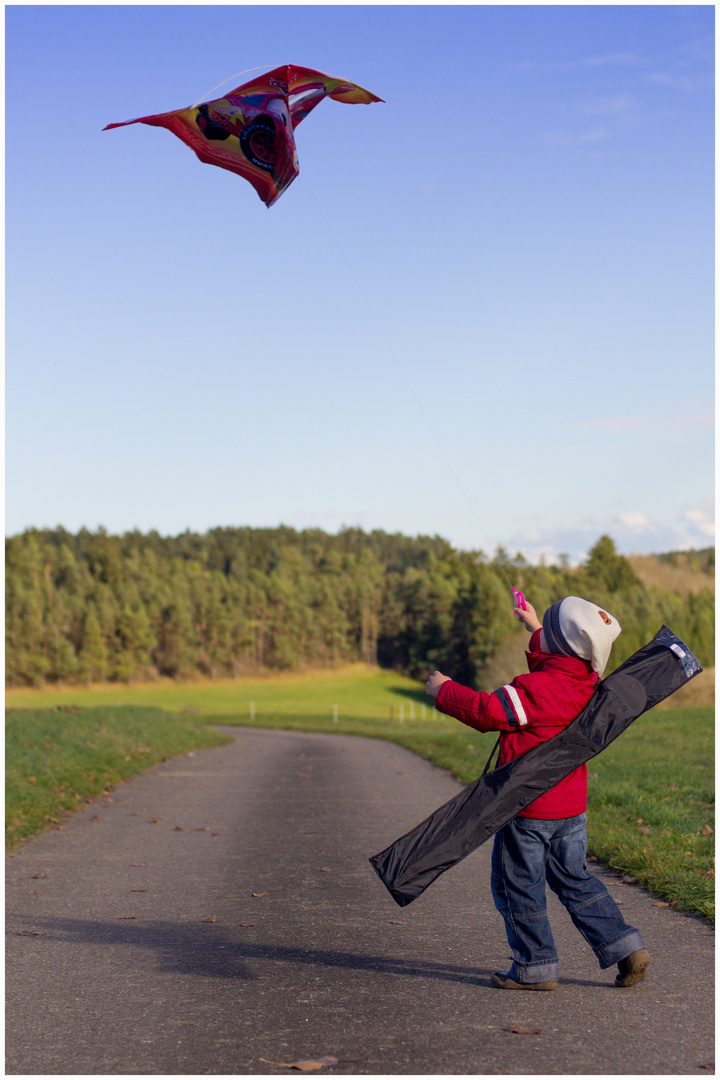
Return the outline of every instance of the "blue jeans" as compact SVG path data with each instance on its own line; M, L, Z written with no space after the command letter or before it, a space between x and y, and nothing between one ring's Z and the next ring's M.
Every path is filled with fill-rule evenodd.
M545 881L566 907L575 926L592 948L602 968L608 968L644 945L639 932L627 924L605 886L588 871L586 861L587 842L586 814L575 817L557 820L543 820L517 817L496 834L492 856L492 892L496 908L504 918L507 936L514 958L509 975L519 982L530 983L557 980L559 972L558 957L546 910Z

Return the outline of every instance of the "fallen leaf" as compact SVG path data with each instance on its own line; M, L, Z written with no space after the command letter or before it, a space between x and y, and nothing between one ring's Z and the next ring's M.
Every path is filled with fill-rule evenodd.
M678 786L674 785L675 784L670 784L669 786L669 790L673 790L675 791L679 790Z
M654 902L653 906L661 907L665 907L670 906L670 902L666 902L658 901L659 902Z
M29 890L28 893L28 895L40 895L39 891L37 890Z
M392 924L401 925L405 925L404 921L398 920L390 920L391 925Z
M185 831L183 827L177 826L176 825L174 831Z
M220 834L215 832L211 833L212 838L213 837L217 837L221 835Z
M597 863L598 862L598 858L594 856L590 856L587 858L587 862Z
M241 928L242 927L254 927L258 925L255 923L240 923Z
M148 819L149 823L159 823L159 819L153 818L155 817L151 817Z
M518 1024L510 1024L507 1030L512 1033L516 1033L526 1035L532 1035L541 1033L541 1029L530 1029Z
M47 932L38 931L22 930L15 933L21 936L47 936Z
M703 874L704 877L714 879L715 873L713 869L710 869Z
M633 884L637 883L638 878L630 876L627 876L622 879L623 883L629 884Z
M257 892L253 892L252 895L254 897L265 897L267 894L263 892L261 893Z
M701 829L702 835L712 835L713 833L713 829L707 824Z
M145 888L140 887L136 887L131 890L134 892L139 893L143 893L147 891L147 889Z
M320 1058L287 1063L272 1061L267 1059L261 1058L259 1060L272 1065L287 1068L293 1068L305 1072L318 1070L324 1067L338 1065L338 1059L332 1056L328 1055Z
M216 923L217 920L215 915L211 915L203 920L204 922L209 923Z
M708 1063L703 1063L698 1066L699 1068L707 1070L714 1072L715 1070L715 1062L706 1062Z
M644 819L640 818L641 819L637 819L636 822L638 824L642 824L644 823Z
M210 831L210 827L206 826L204 827L200 827L195 829L194 831Z
M324 866L325 867L321 867L321 872L332 872L331 868Z
M132 867L146 867L149 865L147 864L142 864L134 863L132 864L128 864Z
M133 920L138 918L138 916L134 915L123 915L118 917L118 919L127 920Z
M33 879L43 879L47 878L47 874L41 871L32 876Z
M94 822L96 822L100 820L99 816L97 814L90 819Z
M652 831L650 827L646 826L641 826L639 830L641 834L646 835L650 835Z

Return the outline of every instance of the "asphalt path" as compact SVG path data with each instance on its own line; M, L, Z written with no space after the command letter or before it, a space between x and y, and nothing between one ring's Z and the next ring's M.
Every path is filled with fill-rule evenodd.
M630 989L613 987L615 968L603 971L553 896L550 911L561 960L561 986L553 993L510 992L491 988L490 975L511 963L503 926L490 898L489 843L444 875L407 909L397 907L366 860L458 791L459 785L448 774L394 744L353 737L233 728L234 744L170 760L85 808L59 828L28 842L7 858L7 1074L287 1074L289 1063L333 1055L340 1063L322 1072L353 1075L500 1074L706 1074L712 1069L714 1028L712 928L708 922L661 907L650 893L606 877L628 921L640 928L653 959L648 980Z

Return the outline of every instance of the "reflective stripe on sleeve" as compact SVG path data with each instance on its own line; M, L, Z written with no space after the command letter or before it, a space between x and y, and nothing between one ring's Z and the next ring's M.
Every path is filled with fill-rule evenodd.
M518 723L522 726L527 724L528 720L517 690L513 686L508 684L502 688L507 694L514 709Z

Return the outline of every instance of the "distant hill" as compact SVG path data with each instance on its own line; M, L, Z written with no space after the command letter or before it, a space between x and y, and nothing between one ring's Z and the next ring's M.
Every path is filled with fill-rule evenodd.
M678 592L685 596L696 593L705 587L715 591L715 549L713 547L695 551L645 555L631 555L627 557L633 569L647 589L655 585L664 590Z

